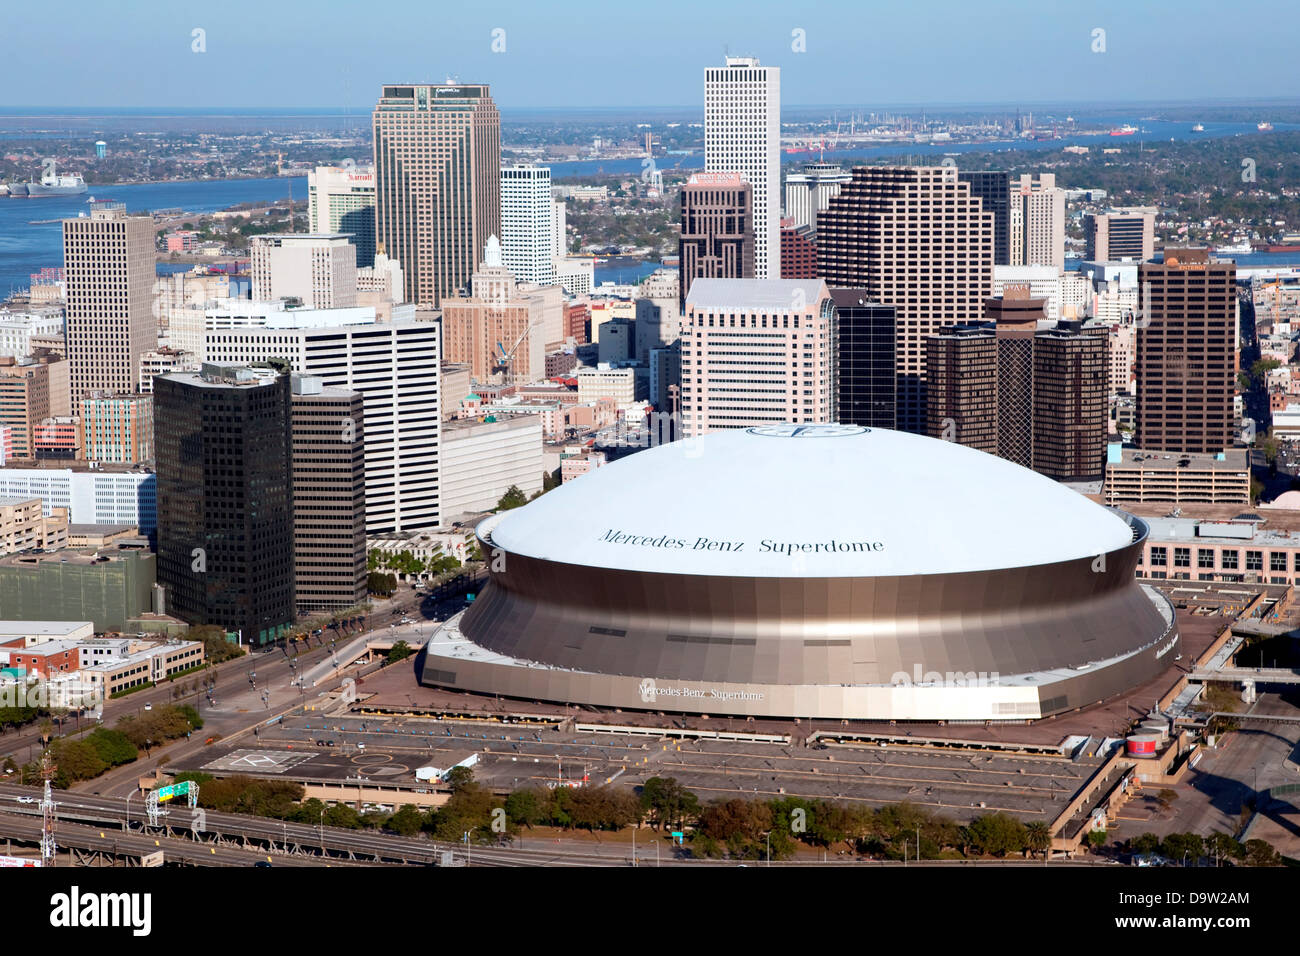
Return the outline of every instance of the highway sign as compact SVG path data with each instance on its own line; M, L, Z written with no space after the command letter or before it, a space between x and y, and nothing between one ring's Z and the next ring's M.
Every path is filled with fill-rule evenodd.
M169 800L175 797L188 795L190 786L190 781L183 781L176 784L162 787L157 792L157 798L160 802Z

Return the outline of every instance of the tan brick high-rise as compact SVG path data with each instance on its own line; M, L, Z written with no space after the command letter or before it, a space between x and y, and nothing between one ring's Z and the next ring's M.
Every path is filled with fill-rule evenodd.
M388 256L402 264L407 302L438 307L443 297L456 294L469 282L488 237L501 232L500 189L500 117L486 85L386 85L373 114L376 197L376 242Z
M151 305L155 277L154 224L150 217L128 217L122 203L103 204L93 209L89 217L63 220L66 297L66 347L70 368L72 405L76 406L89 391L133 392L135 386L141 354L157 347L157 322Z
M979 322L983 319L984 299L992 295L993 243L993 213L984 211L967 183L959 182L956 167L858 167L818 218L818 270L829 286L863 289L873 299L896 310L897 428L920 433L926 428L925 337L937 333L942 327Z

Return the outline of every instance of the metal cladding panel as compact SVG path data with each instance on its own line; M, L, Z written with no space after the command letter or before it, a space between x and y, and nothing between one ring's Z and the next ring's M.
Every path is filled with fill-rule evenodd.
M504 564L461 620L461 633L476 644L513 658L599 674L773 685L889 684L899 672L970 672L1009 675L1080 666L1125 655L1152 643L1168 629L1164 618L1134 580L1134 569L1145 535L1098 560L1086 558L1036 566L966 573L872 578L752 578L645 572L580 566L504 552ZM850 641L834 654L825 641ZM485 554L494 549L491 540L483 541Z

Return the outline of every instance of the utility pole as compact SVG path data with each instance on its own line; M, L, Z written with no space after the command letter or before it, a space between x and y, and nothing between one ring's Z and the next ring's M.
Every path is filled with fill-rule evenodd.
M42 754L41 767L41 775L43 779L42 820L41 853L43 866L54 867L57 850L54 833L55 827L55 806L52 796L52 780L56 767L51 751L47 750Z

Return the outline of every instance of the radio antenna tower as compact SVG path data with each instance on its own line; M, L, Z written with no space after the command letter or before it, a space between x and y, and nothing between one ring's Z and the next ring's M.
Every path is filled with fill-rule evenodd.
M41 775L44 782L43 788L42 811L43 820L41 842L41 851L43 866L55 866L56 846L54 834L55 826L55 805L52 795L52 781L56 767L51 751L47 749L43 754L41 760Z

